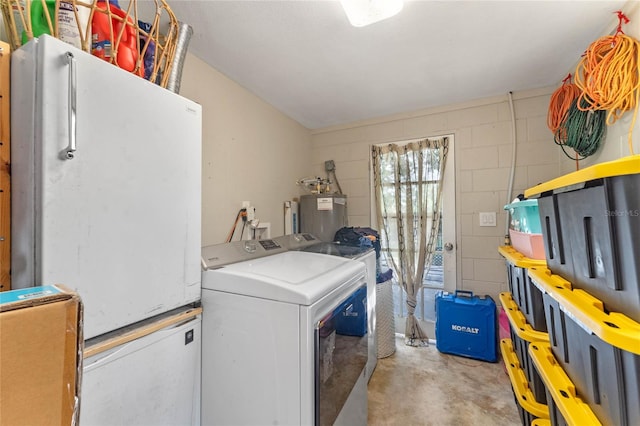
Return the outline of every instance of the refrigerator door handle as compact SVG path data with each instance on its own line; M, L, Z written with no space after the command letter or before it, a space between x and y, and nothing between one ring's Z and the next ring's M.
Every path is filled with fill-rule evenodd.
M65 160L70 160L74 158L75 152L77 147L76 144L76 99L77 89L76 62L73 53L67 51L66 58L69 66L68 105L68 126L69 134L68 145L60 154L61 158Z

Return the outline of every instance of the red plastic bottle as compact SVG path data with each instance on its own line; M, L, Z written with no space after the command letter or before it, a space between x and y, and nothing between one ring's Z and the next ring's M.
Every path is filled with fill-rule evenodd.
M109 9L112 14L122 18L122 21L114 18L110 19L108 14L95 10L92 21L92 46L91 53L96 56L106 61L111 62L111 61L119 67L130 72L134 72L138 58L137 34L132 19L113 1L108 2L98 1L96 7L105 11ZM144 76L144 69L141 65L136 72L139 76ZM123 25L125 27L118 44L118 38ZM112 61L112 51L117 51L116 56ZM123 24L125 19L130 25Z

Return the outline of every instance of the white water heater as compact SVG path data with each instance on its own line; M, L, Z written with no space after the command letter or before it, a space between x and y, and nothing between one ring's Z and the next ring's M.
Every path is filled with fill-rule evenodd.
M310 194L301 196L300 203L300 232L305 233L310 233L322 241L327 242L333 242L336 231L343 227L348 226L347 205L347 196L340 194Z

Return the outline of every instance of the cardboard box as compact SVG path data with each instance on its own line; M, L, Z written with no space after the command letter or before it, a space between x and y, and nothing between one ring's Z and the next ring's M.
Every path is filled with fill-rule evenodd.
M56 285L16 290L0 293L0 425L72 425L78 422L83 340L82 329L82 306L80 296L60 285Z

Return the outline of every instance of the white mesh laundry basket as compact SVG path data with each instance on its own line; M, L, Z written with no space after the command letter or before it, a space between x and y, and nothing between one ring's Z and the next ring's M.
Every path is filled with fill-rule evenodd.
M376 322L377 344L377 358L384 358L393 354L396 350L395 341L395 332L394 309L393 299L392 280L388 280L376 285Z

